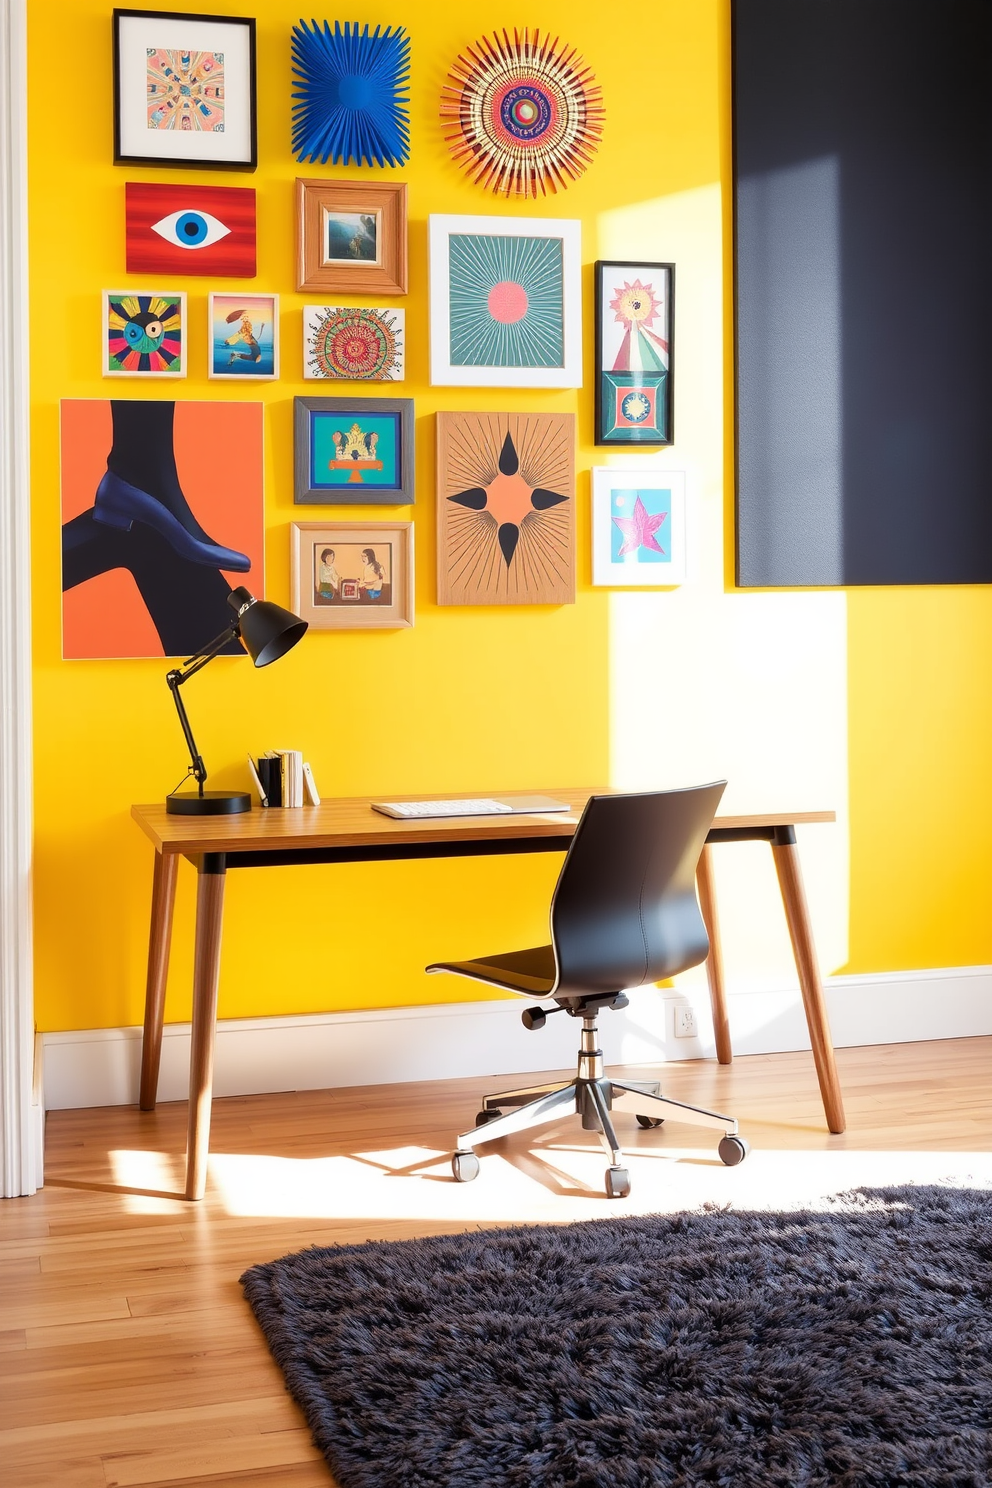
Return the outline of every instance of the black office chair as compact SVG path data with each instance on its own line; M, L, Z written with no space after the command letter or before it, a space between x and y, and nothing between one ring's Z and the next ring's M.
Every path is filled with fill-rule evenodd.
M577 1112L584 1129L599 1131L611 1163L606 1172L606 1193L619 1198L630 1193L630 1182L609 1112L619 1098L645 1129L659 1126L666 1115L725 1131L718 1150L725 1165L737 1165L749 1152L733 1118L661 1097L659 1082L638 1083L605 1078L596 1020L599 1008L619 1009L629 1005L625 990L654 983L703 962L710 947L695 893L695 869L726 781L694 788L650 793L590 797L572 840L553 895L550 914L551 944L467 961L431 964L427 972L450 972L524 995L555 999L556 1009L528 1008L521 1016L527 1029L540 1029L550 1014L561 1010L583 1021L576 1079L566 1084L524 1088L486 1097L474 1131L461 1134L451 1164L457 1181L472 1181L480 1172L476 1146ZM502 1107L518 1107L503 1115Z

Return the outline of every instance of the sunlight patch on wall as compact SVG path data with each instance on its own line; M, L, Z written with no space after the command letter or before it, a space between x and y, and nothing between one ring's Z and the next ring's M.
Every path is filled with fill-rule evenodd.
M596 462L613 465L660 463L687 473L687 580L679 589L615 592L610 596L611 784L630 789L688 785L726 776L729 782L722 809L729 813L814 809L835 809L838 823L800 830L802 861L821 965L825 974L846 963L849 883L846 659L846 595L834 592L725 592L724 543L734 539L724 528L724 481L733 481L733 451L725 448L724 257L720 185L715 184L600 215L597 257L675 262L674 445L658 453L626 455L599 449ZM769 849L762 844L734 844L717 852L716 872L730 991L795 986L796 976ZM700 969L685 976L689 984L703 979Z

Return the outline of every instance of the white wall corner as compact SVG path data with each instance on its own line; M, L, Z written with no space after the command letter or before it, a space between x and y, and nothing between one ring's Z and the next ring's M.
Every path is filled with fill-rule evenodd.
M31 884L32 852L32 788L29 434L27 186L26 100L27 96L26 6L23 0L0 0L0 1165L3 1197L33 1194L42 1181L39 1110L35 1104Z

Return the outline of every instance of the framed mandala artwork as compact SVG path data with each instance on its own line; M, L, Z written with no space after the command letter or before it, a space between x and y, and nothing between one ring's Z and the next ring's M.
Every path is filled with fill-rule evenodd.
M674 264L600 261L595 265L596 309L596 443L600 445L665 445L673 443L674 299Z
M295 504L316 505L402 505L414 502L414 406L413 399L296 397L294 403Z
M573 48L535 30L482 38L454 62L442 94L441 119L451 154L476 183L499 194L533 197L566 187L586 170L598 146L603 124L602 94L590 69Z
M126 290L103 292L103 376L182 378L186 376L186 347L187 327L186 294L179 292L142 292Z
M114 158L116 164L146 164L184 168L255 170L257 162L255 19L248 17L217 16L171 11L115 9L113 13L114 63Z
M444 413L437 414L438 604L449 605L565 604L574 602L575 594L575 416L562 413Z
M374 309L350 307L305 306L303 314L304 336L304 378L325 380L398 381L404 377L404 311L385 308Z
M432 385L527 387L578 387L582 386L581 265L581 224L573 220L433 215L429 218L431 378Z
M297 287L301 290L340 292L352 294L405 294L407 290L407 190L405 184L357 180L341 181L297 179Z
M594 467L592 471L592 517L593 585L615 587L676 586L685 580L685 472L641 464L636 468Z

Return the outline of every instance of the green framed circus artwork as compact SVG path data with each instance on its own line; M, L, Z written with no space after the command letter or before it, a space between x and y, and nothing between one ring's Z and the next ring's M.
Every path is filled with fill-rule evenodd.
M581 265L581 224L574 220L434 215L430 217L430 305L431 381L433 385L554 388L582 386Z
M669 263L598 261L595 266L596 344L596 443L600 445L655 446L673 443L674 301L674 265Z

